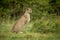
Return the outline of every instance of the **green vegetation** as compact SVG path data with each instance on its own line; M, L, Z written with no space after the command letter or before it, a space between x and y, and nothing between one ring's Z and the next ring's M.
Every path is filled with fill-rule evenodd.
M0 40L60 40L60 0L0 0ZM21 29L22 32L23 30L23 33L17 33L17 34L12 32L12 28L14 24L16 21L17 20L18 20L20 16L22 16L25 11L26 7L27 9L28 7L32 8L33 12L31 14L31 20L29 24L26 26L26 24L24 28L23 26Z
M46 29L42 29L42 28L44 28L43 25L42 28L40 27L40 29L41 31L39 32L39 29L35 28L36 30L32 29L33 30L37 32L31 32L31 31L29 31L31 28L29 28L30 27L32 26L33 27L33 23L31 23L28 25L28 31L24 33L17 33L18 34L12 32L12 26L13 26L14 22L9 22L9 23L3 23L0 25L0 40L59 40L60 39L60 34L55 32L55 30L54 30L55 28L50 28L48 26L49 30L51 30L54 31L54 32L51 32L49 31L48 33ZM23 29L23 32L27 30L25 28L22 28ZM42 33L42 32L47 32L47 33ZM39 26L38 26L39 27ZM42 30L41 29L42 29Z

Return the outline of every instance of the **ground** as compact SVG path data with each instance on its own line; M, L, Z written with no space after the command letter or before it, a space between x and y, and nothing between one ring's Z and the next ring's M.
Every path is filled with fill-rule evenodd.
M14 23L5 23L3 22L0 26L0 40L60 40L60 34L58 33L36 33L32 32L20 33L13 33L12 30L11 30Z

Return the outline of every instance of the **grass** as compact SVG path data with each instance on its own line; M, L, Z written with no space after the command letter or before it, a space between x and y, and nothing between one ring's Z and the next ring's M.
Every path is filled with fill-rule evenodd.
M56 34L46 34L34 33L25 33L21 34L19 33L17 34L9 32L2 32L4 33L0 33L0 40L60 40L60 36L58 34L54 35Z
M60 34L58 33L41 33L35 32L37 33L31 32L21 33L17 33L17 34L12 32L12 27L15 22L13 21L9 22L6 22L8 23L2 22L0 25L0 40L60 40ZM32 23L28 25L30 26L29 27L33 26L33 23ZM24 30L24 29L25 28L21 29Z

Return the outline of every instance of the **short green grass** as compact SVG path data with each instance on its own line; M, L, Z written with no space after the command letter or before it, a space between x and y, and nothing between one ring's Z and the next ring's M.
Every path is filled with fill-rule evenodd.
M54 33L45 33L41 34L43 33L38 33L36 32L37 33L32 32L20 33L13 33L12 31L12 27L14 23L15 22L10 23L12 22L7 23L9 22L5 23L4 22L0 24L0 40L60 40L60 34ZM30 26L31 26L31 25L30 24Z

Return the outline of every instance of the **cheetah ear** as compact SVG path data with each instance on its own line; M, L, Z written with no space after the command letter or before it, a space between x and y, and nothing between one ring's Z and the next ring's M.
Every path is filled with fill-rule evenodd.
M28 10L32 8L30 8L25 9Z
M25 9L28 11L29 9L30 8Z

